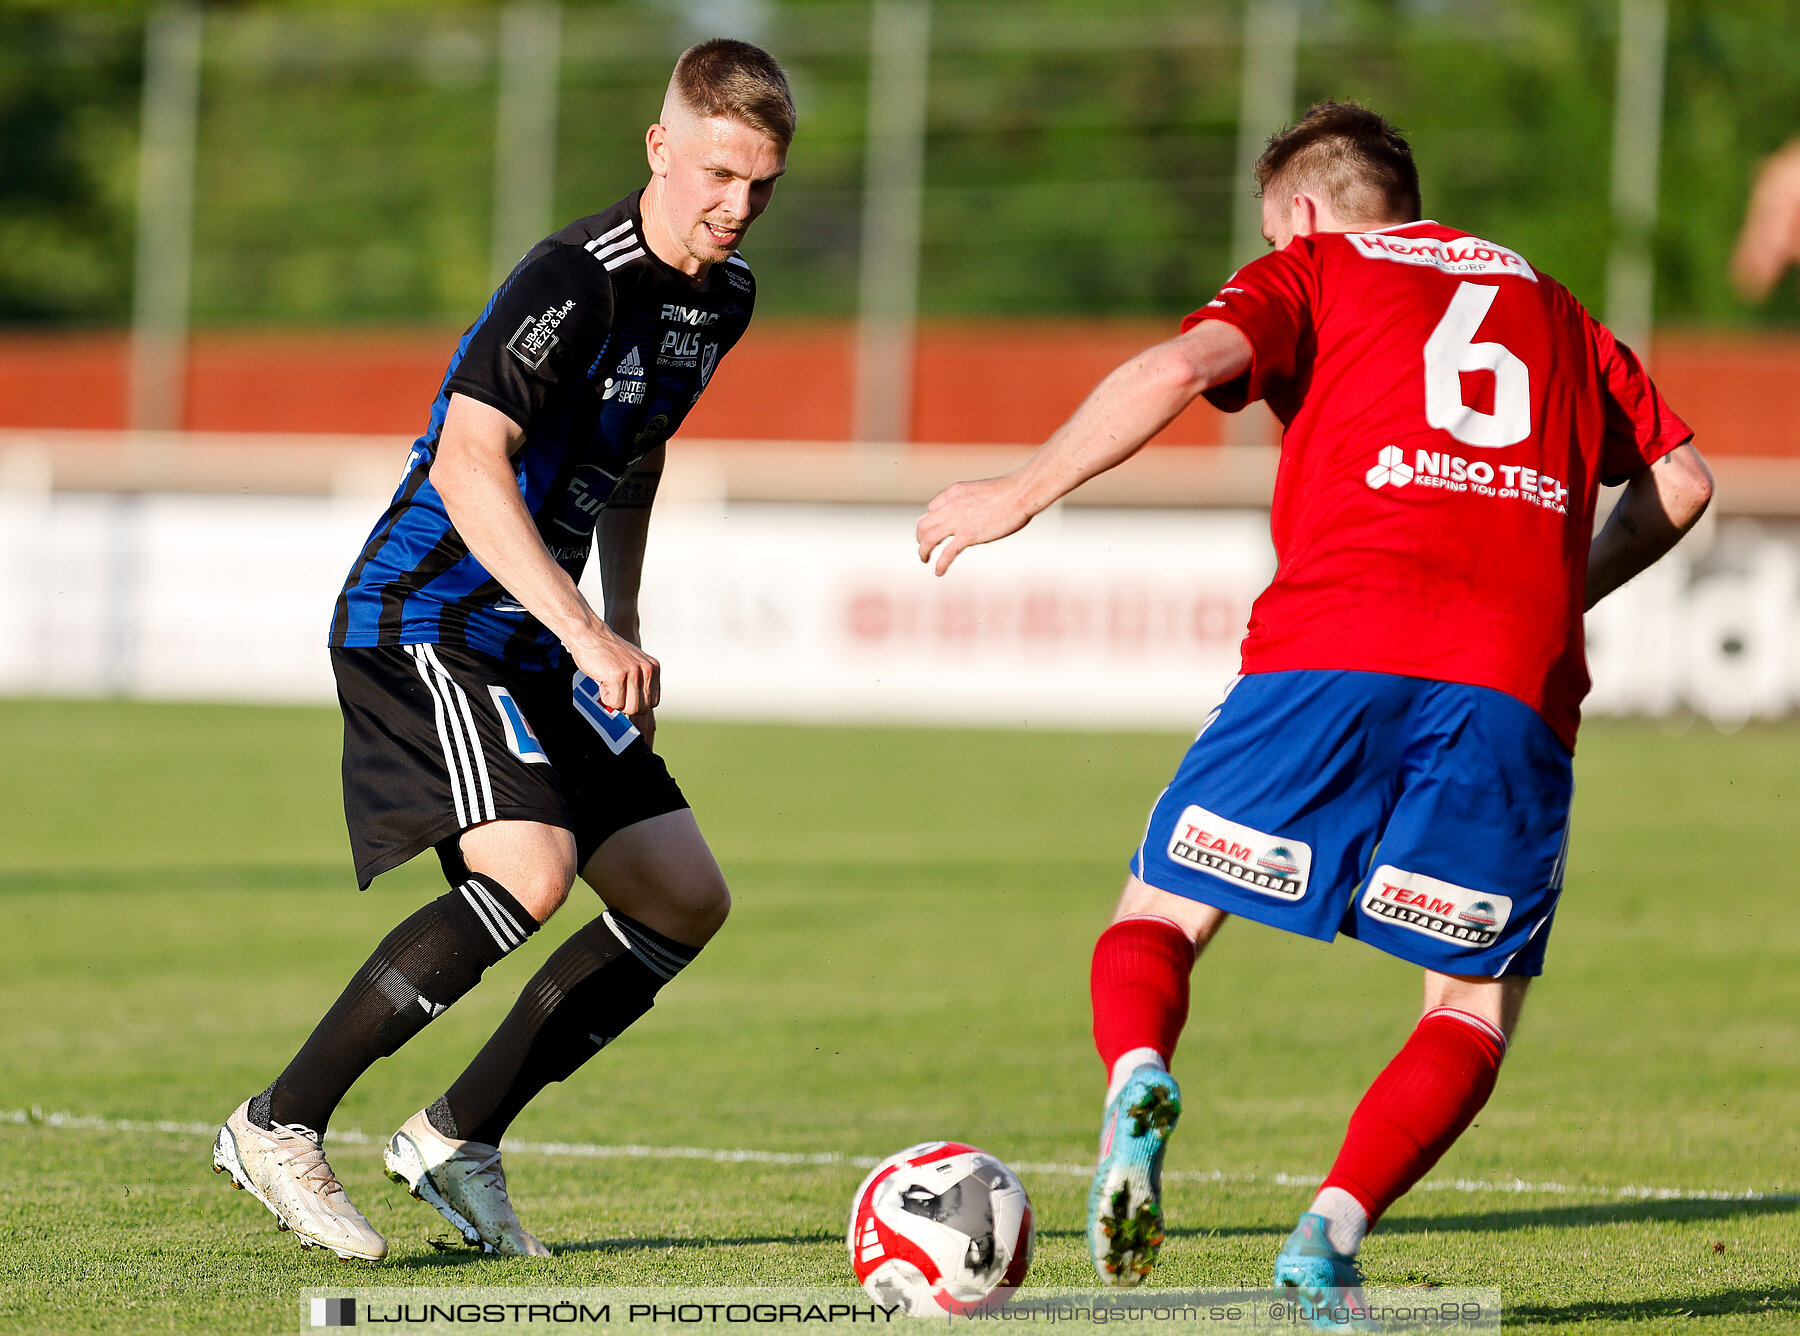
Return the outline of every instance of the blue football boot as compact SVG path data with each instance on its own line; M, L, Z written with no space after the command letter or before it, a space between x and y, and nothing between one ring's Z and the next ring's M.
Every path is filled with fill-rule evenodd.
M1159 1067L1145 1066L1136 1070L1106 1109L1098 1165L1090 1193L1087 1235L1091 1260L1103 1285L1128 1288L1140 1284L1152 1270L1164 1233L1160 1200L1161 1172L1166 1144L1182 1112L1180 1090L1172 1075Z
M1328 1240L1326 1219L1318 1214L1304 1213L1274 1261L1273 1287L1295 1291L1293 1297L1314 1316L1299 1315L1316 1329L1331 1331L1379 1332L1383 1329L1368 1316L1368 1307L1362 1291L1363 1276L1356 1258L1337 1252Z

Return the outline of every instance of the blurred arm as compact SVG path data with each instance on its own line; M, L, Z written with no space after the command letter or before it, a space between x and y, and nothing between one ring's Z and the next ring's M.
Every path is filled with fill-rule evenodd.
M596 614L569 575L550 557L519 490L511 458L524 442L524 431L503 413L475 399L453 393L430 476L453 526L481 565L568 649L578 666L597 682L605 705L634 714L657 701L659 665L630 642L620 637Z
M1585 606L1589 608L1664 556L1700 518L1712 497L1712 477L1703 459L1690 442L1666 454L1627 482L1619 501L1593 541L1589 556Z
M1800 140L1795 140L1764 164L1753 187L1749 209L1731 263L1732 276L1742 295L1753 301L1766 297L1788 265L1800 260Z
M1125 461L1207 388L1236 378L1251 366L1251 343L1236 327L1221 321L1204 321L1189 332L1146 350L1107 375L1066 423L1019 468L1002 477L954 484L933 499L917 527L920 560L929 561L937 549L936 573L942 576L965 547L1001 539L1023 527L1031 518L1087 480Z
M667 445L660 445L644 456L620 484L599 517L596 529L596 558L604 590L605 622L615 635L641 648L639 595L651 508L664 466ZM650 704L632 716L647 742L653 745L655 726Z
M605 599L605 621L614 632L635 644L640 643L638 601L651 507L666 459L666 444L657 446L643 457L620 484L599 517L596 532L596 553Z

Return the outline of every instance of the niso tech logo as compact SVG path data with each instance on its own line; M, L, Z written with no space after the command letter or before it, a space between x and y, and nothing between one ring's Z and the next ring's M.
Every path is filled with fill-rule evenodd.
M1414 470L1404 462L1404 453L1399 447L1391 445L1380 450L1377 464L1365 473L1365 481L1370 488L1379 489L1390 484L1396 487L1406 486L1414 478Z
M1569 489L1562 481L1527 466L1508 464L1497 465L1484 460L1470 460L1442 451L1416 450L1410 462L1401 448L1392 444L1379 450L1376 463L1364 473L1365 484L1372 489L1403 488L1410 485L1503 500L1519 500L1555 514L1566 514Z

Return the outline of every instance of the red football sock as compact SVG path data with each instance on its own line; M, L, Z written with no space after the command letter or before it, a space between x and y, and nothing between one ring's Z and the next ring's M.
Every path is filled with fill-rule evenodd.
M1097 939L1090 977L1095 1045L1109 1073L1121 1055L1138 1048L1150 1048L1169 1060L1188 1015L1190 979L1196 953L1193 940L1175 921L1152 915L1133 915L1114 923Z
M1401 1051L1379 1075L1351 1117L1342 1150L1322 1187L1338 1187L1352 1195L1365 1209L1372 1224L1431 1169L1472 1121L1491 1095L1506 1048L1505 1034L1489 1022L1468 1012L1440 1006L1425 1015Z

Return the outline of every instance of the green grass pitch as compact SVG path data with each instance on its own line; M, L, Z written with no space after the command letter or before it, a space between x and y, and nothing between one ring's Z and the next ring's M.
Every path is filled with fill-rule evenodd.
M1087 1035L1086 962L1150 803L1184 747L1180 736L669 725L660 739L733 883L737 905L729 928L629 1035L526 1112L514 1132L524 1140L878 1156L927 1137L967 1138L1016 1163L1077 1164L1092 1157L1101 1081ZM1584 734L1570 875L1548 963L1492 1104L1429 1181L1394 1210L1364 1252L1372 1283L1499 1285L1510 1324L1537 1330L1767 1332L1800 1330L1800 821L1794 820L1800 730L1752 727L1732 737L1596 722ZM441 884L429 858L358 894L349 875L338 802L336 714L318 710L15 702L0 705L0 1107L103 1119L216 1123L279 1069L376 939ZM301 1252L257 1204L210 1174L204 1135L0 1122L0 1331L291 1331L302 1287L353 1284L846 1283L843 1221L859 1167L517 1153L508 1160L515 1201L555 1258L501 1261L432 1246L448 1229L382 1177L374 1144L338 1145L334 1165L395 1252L379 1269ZM1232 923L1197 971L1192 1018L1176 1062L1188 1109L1170 1153L1169 1234L1158 1285L1265 1284L1271 1254L1310 1194L1278 1177L1322 1174L1360 1091L1407 1034L1417 1009L1418 972L1347 941L1331 948ZM333 1125L378 1139L443 1089L554 943L592 912L581 889L547 932L353 1091ZM1041 1239L1033 1282L1084 1284L1083 1178L1028 1172Z

